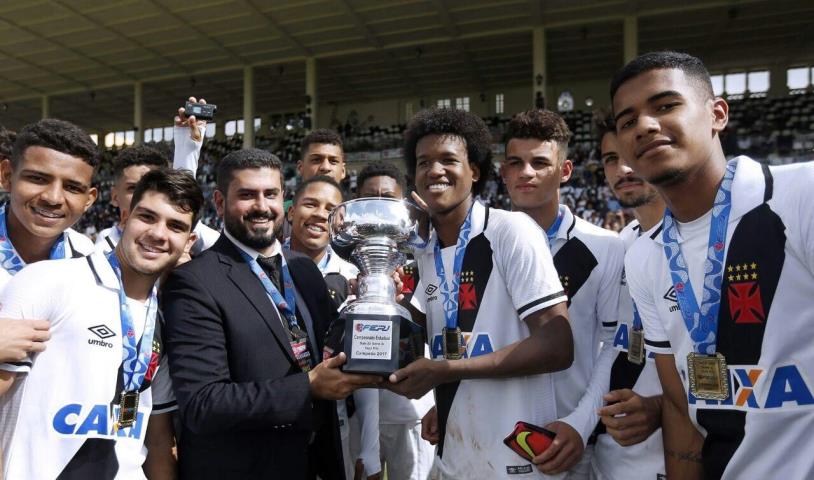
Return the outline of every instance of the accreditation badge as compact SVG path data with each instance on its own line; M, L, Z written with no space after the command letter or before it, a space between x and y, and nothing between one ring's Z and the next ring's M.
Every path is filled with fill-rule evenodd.
M708 355L692 352L688 354L687 359L689 374L690 393L699 399L710 400L725 400L730 396L729 387L728 371L725 357L719 353L712 355Z
M442 351L445 359L452 360L457 360L463 358L466 348L460 327L450 328L444 327L442 330L442 335L443 339L442 344Z
M627 355L628 361L635 364L640 365L643 363L645 354L644 349L644 340L643 329L632 328L630 332L629 337L629 343Z
M305 374L311 369L311 355L308 346L308 342L307 333L298 327L294 327L290 333L290 342L291 348L298 365Z
M133 426L137 418L139 399L139 393L136 391L123 391L120 396L118 419L115 425L115 430L131 427Z

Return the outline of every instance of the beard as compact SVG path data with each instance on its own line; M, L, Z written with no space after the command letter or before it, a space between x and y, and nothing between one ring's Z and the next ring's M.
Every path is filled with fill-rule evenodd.
M262 250L271 246L275 241L279 232L282 227L282 223L277 221L277 217L273 212L263 213L255 213L241 217L233 217L224 211L224 226L227 231L239 241L245 245L255 250ZM256 232L251 230L247 223L256 219L270 219L273 223L272 228L264 232Z
M681 183L687 179L689 175L688 172L678 169L670 169L652 178L646 180L653 185L664 187L669 187Z
M618 197L618 201L620 205L624 208L637 208L645 205L651 202L657 197L658 193L656 192L650 191L634 197L629 199L625 199L624 197Z

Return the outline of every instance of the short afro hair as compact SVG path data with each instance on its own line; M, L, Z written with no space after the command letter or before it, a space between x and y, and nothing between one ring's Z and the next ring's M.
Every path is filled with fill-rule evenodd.
M363 185L368 179L381 176L389 177L395 180L395 181L402 190L405 188L405 179L403 174L393 163L379 160L370 163L361 170L357 177L357 181L358 189L361 189Z
M674 51L661 51L657 52L650 52L639 56L617 71L612 78L610 85L610 97L612 101L619 88L627 81L640 75L653 70L668 69L674 69L681 70L685 76L696 81L696 85L700 88L700 93L706 98L714 98L714 92L709 73L703 62L698 58L688 54Z
M336 145L343 151L343 142L339 134L332 130L328 129L317 129L312 131L304 137L301 143L301 155L304 157L310 145L315 144L323 144ZM344 160L344 154L343 156L343 162Z
M492 139L491 133L481 118L469 112L463 110L447 108L429 109L418 112L408 124L404 134L405 142L404 152L408 174L415 179L416 167L416 151L417 143L424 137L430 135L447 135L456 136L464 141L470 166L476 166L479 171L479 179L473 184L472 193L476 195L482 192L493 170L491 145Z
M292 205L296 205L306 188L310 185L316 183L323 183L331 185L339 191L341 200L344 201L344 195L340 186L333 177L322 175L311 177L301 182L296 188L293 196Z
M12 166L16 168L22 160L25 152L28 148L36 146L51 149L71 156L80 158L95 169L99 163L100 156L98 148L91 138L89 134L79 127L67 121L47 118L23 127L17 135L11 158Z
M607 109L601 108L595 110L593 113L592 122L594 134L597 142L601 143L605 135L609 133L616 134L615 121L612 112Z
M122 175L124 170L129 167L134 166L141 166L143 165L151 167L159 168L168 166L168 159L156 149L144 145L138 146L128 147L120 151L113 162L113 179L119 179Z
M280 175L281 189L285 186L282 171L282 164L278 157L265 150L252 148L238 150L231 152L222 158L218 164L216 174L216 185L218 190L225 196L234 177L234 172L239 170L268 168L273 170L277 170Z
M16 138L16 132L6 129L4 126L0 125L0 160L5 159L11 159L13 150L13 146L15 142Z
M567 158L569 144L572 134L565 120L559 114L543 109L533 109L515 115L508 124L505 140L506 147L512 139L535 139L544 142L548 141L555 142L558 147L558 156L560 163Z

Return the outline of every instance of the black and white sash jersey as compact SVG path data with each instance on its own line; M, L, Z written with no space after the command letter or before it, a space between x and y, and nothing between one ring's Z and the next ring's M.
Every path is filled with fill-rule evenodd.
M556 389L557 408L560 419L574 428L582 437L583 441L587 442L599 420L596 411L604 404L603 395L608 392L608 381L615 354L612 344L613 335L618 323L619 298L624 256L624 245L616 233L596 226L572 214L569 208L564 207L563 216L558 230L551 243L553 259L559 278L568 297L568 312L574 340L574 361L571 367L563 371L553 373Z
M777 167L769 167L740 156L732 187L732 203L728 226L717 335L717 350L727 359L730 397L724 401L699 400L689 393L687 357L693 346L678 305L663 247L660 227L635 242L626 258L627 280L644 324L646 348L658 354L672 354L685 387L691 420L705 436L703 451L704 467L709 478L741 479L750 478L776 478L793 479L814 478L814 458L808 450L814 425L814 238L814 197L810 194L814 181L814 162ZM709 212L697 220L678 225L680 245L697 298L701 293L711 217Z
M665 476L665 466L661 430L660 428L644 441L634 445L622 446L607 434L603 424L599 423L595 432L595 447L592 467L598 480L624 480L631 477L631 472L637 472L638 478L645 480L660 480L659 475ZM619 309L619 322L613 340L613 345L617 352L610 374L610 390L629 389L644 397L660 395L662 391L655 365L654 356L650 351L645 351L646 361L641 365L630 362L627 355L633 316L633 304L628 290L626 277L623 270L620 292ZM620 232L620 237L627 250L642 233L638 221L634 220Z
M458 307L458 324L464 333L467 357L488 354L528 337L530 333L524 319L533 313L566 300L548 248L539 248L547 242L541 229L526 214L490 209L475 201L473 206L471 235L463 259ZM439 385L435 390L441 440L435 465L442 478L470 479L521 478L544 478L543 474L503 444L503 439L521 419L541 426L557 419L553 377L549 374L496 379L474 379ZM433 235L427 248L415 254L421 276L412 300L413 305L425 313L432 358L442 358L441 333L445 320L442 297L435 268L433 246L436 239ZM455 249L454 245L441 250L446 273L452 272Z
M123 388L122 361L122 330L119 310L118 279L104 255L97 253L87 257L61 261L43 261L27 266L9 283L1 297L0 316L7 318L34 318L50 320L51 337L44 352L34 355L23 369L0 365L0 369L18 372L14 385L0 399L0 446L4 454L3 466L5 479L32 479L49 478L72 479L143 479L142 465L146 457L144 441L150 415L174 410L176 406L162 352L161 321L157 318L152 345L152 356L140 389L137 418L134 426L114 431L114 423L118 414L119 396ZM133 315L136 338L140 338L144 328L146 304L128 298L128 305Z

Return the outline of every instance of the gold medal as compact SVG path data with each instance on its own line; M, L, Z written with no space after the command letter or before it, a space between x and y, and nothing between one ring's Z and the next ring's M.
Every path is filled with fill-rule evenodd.
M629 343L627 355L628 361L635 364L640 365L644 362L644 337L642 329L631 329L629 336Z
M116 430L133 426L137 418L139 398L139 393L136 391L123 391L120 396L119 411L118 419L115 426Z
M719 353L712 355L708 355L692 352L687 357L690 391L697 399L712 400L725 400L730 396L729 387L728 370L725 357Z
M445 327L442 330L443 341L442 342L442 349L444 357L449 360L457 360L463 358L465 351L465 346L462 333L460 327L452 329Z

